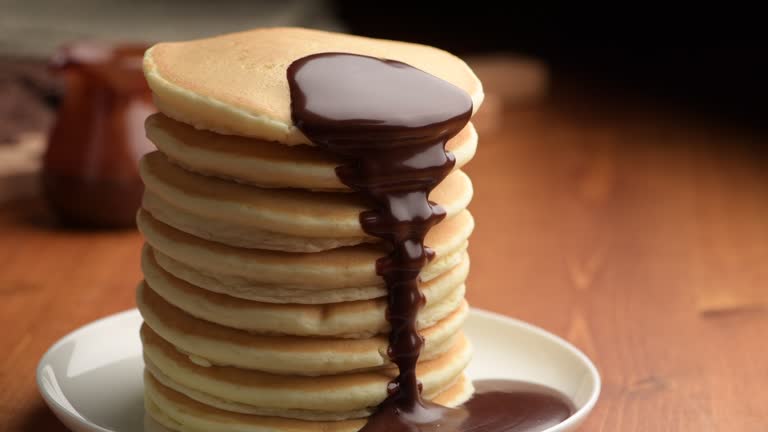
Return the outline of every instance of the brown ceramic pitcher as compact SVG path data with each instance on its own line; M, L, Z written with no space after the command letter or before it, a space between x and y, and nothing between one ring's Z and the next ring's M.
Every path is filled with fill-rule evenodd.
M63 78L65 92L59 106L56 121L50 135L43 168L43 186L45 195L52 208L63 223L74 226L104 228L127 227L133 226L136 212L140 205L143 188L138 173L138 160L154 146L145 138L144 123L147 116L155 111L151 101L151 94L144 80L141 69L142 57L148 45L140 44L113 45L95 42L79 42L62 47L52 60L52 69Z

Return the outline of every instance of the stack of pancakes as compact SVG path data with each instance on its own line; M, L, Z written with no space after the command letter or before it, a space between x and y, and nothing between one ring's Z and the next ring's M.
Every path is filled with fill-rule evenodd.
M161 112L147 119L146 132L159 150L141 160L141 175L147 189L137 222L146 239L141 262L145 277L137 291L137 303L146 323L141 330L146 365L144 402L152 419L170 429L180 431L357 431L387 396L387 383L398 374L387 355L386 288L376 271L376 260L387 253L385 245L363 232L358 218L366 203L338 180L335 170L342 162L311 144L292 123L286 69L296 59L319 52L348 52L402 61L444 79L469 92L477 109L483 95L479 81L462 60L431 47L292 28L271 28L188 42L158 44L146 52L144 71ZM460 328L469 310L464 297L469 261L466 251L474 220L466 209L472 197L472 183L460 169L474 154L478 139L471 123L446 146L458 159L454 170L433 192L429 198L443 206L448 215L425 239L437 255L422 272L422 289L428 301L417 317L425 343L417 373L423 385L423 396L448 406L463 403L472 393L472 385L463 375L472 351Z

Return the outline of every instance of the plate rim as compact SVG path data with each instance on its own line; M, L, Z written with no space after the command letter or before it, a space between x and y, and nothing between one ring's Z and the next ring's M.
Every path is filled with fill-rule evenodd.
M90 421L81 416L77 411L73 412L51 396L48 391L44 390L42 379L43 379L43 370L50 356L63 345L74 339L83 333L108 321L112 321L126 317L140 314L137 308L130 309L104 316L74 329L60 338L46 350L38 362L35 373L36 383L38 391L57 417L61 413L65 414L68 420L84 424L96 431L101 432L114 432ZM54 411L51 405L56 406Z
M556 427L568 427L575 426L582 422L594 408L602 391L602 377L592 360L572 343L557 335L540 327L522 320L499 313L475 307L470 307L470 315L476 315L480 317L505 324L523 328L528 331L557 344L574 354L587 368L590 377L596 385L587 402L567 419L557 425L542 431L547 432ZM115 432L91 422L63 405L55 399L44 389L42 381L42 372L50 356L60 347L85 332L106 322L136 316L141 317L137 307L120 312L114 313L95 320L74 329L59 339L47 349L38 362L35 375L38 391L55 415L65 414L68 420L84 424L98 432Z

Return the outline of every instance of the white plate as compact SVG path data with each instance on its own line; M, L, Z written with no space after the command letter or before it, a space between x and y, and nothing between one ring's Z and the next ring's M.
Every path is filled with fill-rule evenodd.
M74 432L155 432L163 429L144 420L142 381L143 363L138 333L142 320L137 310L131 310L96 321L69 334L58 342L43 356L37 370L37 384L46 402L59 419ZM576 413L560 425L549 428L545 432L572 432L582 423L597 401L600 390L600 377L592 362L573 346L552 334L524 322L473 308L465 328L475 348L475 355L468 372L472 379L502 378L526 381L549 386L570 397L577 409Z

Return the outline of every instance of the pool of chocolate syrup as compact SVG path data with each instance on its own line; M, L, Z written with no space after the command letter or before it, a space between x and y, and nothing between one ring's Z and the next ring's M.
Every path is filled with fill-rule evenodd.
M421 270L435 254L423 242L428 231L445 217L445 210L428 199L429 194L451 171L455 163L453 155L445 150L445 143L468 124L473 108L471 98L466 92L443 80L401 62L343 53L321 53L302 58L290 65L287 72L290 91L293 122L313 143L338 156L345 162L336 170L340 180L367 200L371 209L360 214L361 225L368 234L383 239L390 247L390 253L377 261L377 272L386 282L388 304L386 318L390 325L388 354L400 373L389 385L389 396L364 428L364 432L407 432L426 431L497 432L538 431L567 418L573 411L564 398L549 392L521 390L517 384L500 382L478 383L478 393L468 402L455 410L421 400L421 386L414 371L424 342L416 327L416 317L425 300L419 289Z

